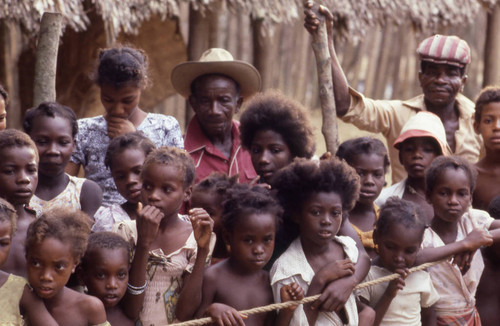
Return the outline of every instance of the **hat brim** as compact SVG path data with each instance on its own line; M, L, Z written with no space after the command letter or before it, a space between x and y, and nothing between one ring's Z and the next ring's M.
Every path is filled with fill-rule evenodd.
M410 138L419 137L429 137L434 139L439 145L441 149L442 155L447 156L452 155L451 149L450 148L448 144L443 144L435 135L428 131L422 130L413 129L407 131L403 133L395 140L393 145L396 149L400 150L401 144L406 140Z
M195 62L185 62L178 65L174 68L171 74L171 81L174 88L179 94L186 98L190 97L191 91L191 84L198 77L209 74L218 74L227 76L237 82L240 87L240 96L247 97L259 91L261 86L261 80L260 75L257 69L251 65L243 61L233 60L235 61L217 61Z

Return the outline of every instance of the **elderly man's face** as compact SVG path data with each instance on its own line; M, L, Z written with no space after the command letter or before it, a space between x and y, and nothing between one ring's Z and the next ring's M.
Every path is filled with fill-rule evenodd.
M239 96L238 90L235 81L227 77L219 75L208 75L200 77L194 82L193 93L189 99L191 105L203 130L209 139L218 138L223 138L231 135L232 118L234 113L238 111L243 100Z
M455 66L444 64L439 64L428 62L423 70L419 74L420 85L421 85L426 103L435 106L441 107L452 103L466 81L466 76L462 75L461 69Z

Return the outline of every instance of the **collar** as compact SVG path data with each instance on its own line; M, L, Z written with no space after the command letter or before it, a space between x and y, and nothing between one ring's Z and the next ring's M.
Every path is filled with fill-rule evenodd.
M458 93L455 99L456 99L457 108L459 112L460 118L465 119L470 119L474 112L474 103L464 95L460 93ZM411 109L418 111L427 110L424 100L424 95L422 94L410 99L402 102L403 105Z

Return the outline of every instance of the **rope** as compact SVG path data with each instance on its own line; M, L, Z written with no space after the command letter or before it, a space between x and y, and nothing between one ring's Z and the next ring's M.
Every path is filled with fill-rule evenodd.
M268 305L241 311L239 313L246 316L254 314L263 313L279 309L283 309L295 306L302 304L309 303L316 301L322 294L318 294L312 296L306 297L300 300L283 302L284 303L276 303ZM362 283L357 285L354 290L360 289L396 279L400 277L400 274L396 273ZM173 326L196 326L208 324L214 322L211 317L206 317L198 319L179 323L171 324ZM415 267L409 269L410 273L416 272L446 261L446 259L440 261L425 263Z

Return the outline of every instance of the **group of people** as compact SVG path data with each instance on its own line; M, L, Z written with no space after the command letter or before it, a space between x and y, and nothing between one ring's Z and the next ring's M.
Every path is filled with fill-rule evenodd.
M0 324L67 325L165 325L209 315L217 325L477 325L497 325L497 262L500 253L494 245L500 238L500 188L497 184L500 174L500 87L489 87L480 92L475 104L460 93L467 77L465 73L471 52L466 42L455 36L435 35L424 40L417 49L421 64L419 78L424 94L407 101L370 100L349 87L336 56L331 32L328 36L337 115L360 128L384 134L389 148L373 137L359 137L342 142L337 152L317 157L311 122L306 109L298 102L274 90L260 92L260 74L251 64L236 60L224 49L209 49L197 60L176 65L170 78L176 91L188 100L195 113L183 136L176 118L145 112L139 105L142 91L149 84L147 55L141 50L122 46L100 51L93 80L99 87L105 115L78 120L72 109L57 102L45 102L25 112L22 131L5 128L6 91L0 89ZM309 3L305 11L307 31L315 34L322 15L331 29L332 16L327 9ZM294 301L319 294L315 301L265 313L242 315L240 311L277 302ZM357 290L356 285L395 273L400 277ZM413 266L443 260L425 270L409 273ZM389 166L393 173L391 186L385 187ZM238 123L233 116L243 109ZM77 177L82 167L85 178Z

